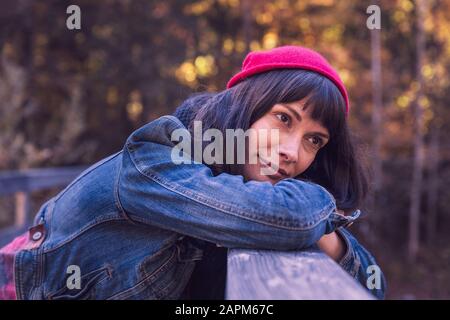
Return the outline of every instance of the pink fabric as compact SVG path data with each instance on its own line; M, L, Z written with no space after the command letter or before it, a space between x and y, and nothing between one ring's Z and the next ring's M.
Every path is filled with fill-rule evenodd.
M348 115L350 106L347 91L341 79L336 71L331 66L325 58L317 52L310 49L299 46L282 46L270 50L249 52L244 61L240 72L231 78L227 84L227 88L231 87L250 76L267 71L275 69L294 68L310 70L321 74L331 80L337 87L341 93L346 103L346 115Z
M29 240L29 236L28 232L16 238L10 243L4 247L0 249L0 300L15 300L17 299L15 287L14 270L14 262L16 254L20 251L25 248Z

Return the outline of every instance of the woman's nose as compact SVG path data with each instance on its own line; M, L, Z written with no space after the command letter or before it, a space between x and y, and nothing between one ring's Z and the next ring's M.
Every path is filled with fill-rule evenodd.
M287 144L283 144L279 146L280 163L281 162L293 163L293 164L297 163L298 159L299 148L291 143Z

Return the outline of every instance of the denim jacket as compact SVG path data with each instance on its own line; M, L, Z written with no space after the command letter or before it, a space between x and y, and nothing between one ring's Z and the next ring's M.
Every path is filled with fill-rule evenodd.
M189 280L196 262L202 258L203 252L192 238L226 247L285 250L297 250L311 246L323 235L353 222L357 216L341 216L336 210L335 199L325 188L313 183L286 178L275 185L265 182L244 182L242 177L223 173L215 177L207 166L198 163L178 165L171 161L171 151L174 144L170 139L172 130L185 127L175 116L164 116L145 125L130 135L123 149L88 168L60 193L41 207L29 232L30 243L15 256L14 271L17 299L178 299ZM350 246L342 265L356 276L363 265L373 262L373 258L354 242Z

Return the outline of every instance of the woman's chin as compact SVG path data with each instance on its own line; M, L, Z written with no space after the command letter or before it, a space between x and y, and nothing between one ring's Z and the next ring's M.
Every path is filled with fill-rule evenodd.
M248 179L246 180L250 180L262 182L268 182L272 184L275 184L281 180L281 179L274 178L267 175L255 174L245 177Z
M260 166L255 166L257 167L248 167L243 169L243 174L245 178L246 181L251 181L268 182L272 184L275 184L281 180L283 180L276 175L273 175L273 176L261 174L262 170Z

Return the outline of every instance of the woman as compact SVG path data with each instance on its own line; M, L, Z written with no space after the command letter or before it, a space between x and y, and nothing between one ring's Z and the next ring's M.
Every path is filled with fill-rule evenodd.
M367 193L367 178L352 141L346 119L349 111L349 103L346 89L338 75L323 57L311 50L294 46L285 46L266 51L250 53L244 60L242 70L229 81L226 90L218 94L201 94L195 95L183 103L174 113L187 128L195 120L202 121L203 129L218 128L224 133L226 129L277 128L280 132L280 156L286 157L284 166L290 177L311 181L322 185L333 194L338 208L349 213L359 208ZM369 275L367 271L370 265L376 265L375 260L345 228L339 228L334 232L323 236L318 242L318 246L365 286ZM226 250L208 246L203 260L199 262L187 289L187 295L194 298L223 298L226 267ZM234 170L232 166L219 166L218 172L242 173L245 179L265 181L276 183L278 179L258 174L259 165L250 165ZM381 289L370 290L376 297L383 298L386 284L382 274ZM207 281L208 277L217 281Z
M177 114L189 125L193 119L202 121L204 131L213 128L223 132L227 129L276 129L279 133L279 142L265 147L278 150L277 173L262 176L260 168L270 166L271 158L252 164L175 164L171 156L175 144L171 139L174 131L186 127L176 117L164 116L140 128L129 137L123 150L101 161L88 169L59 194L41 207L29 232L0 251L0 294L3 298L36 299L174 299L182 297L195 265L203 256L205 247L212 244L228 248L239 247L260 249L297 250L308 247L318 242L320 247L360 281L367 277L364 267L375 262L369 253L342 227L354 221L360 213L357 209L367 191L367 184L351 144L345 118L349 108L346 90L338 76L325 59L314 51L299 47L287 46L268 51L250 54L244 62L242 71L229 82L227 90L215 95L196 96L188 102L200 107L197 112L190 107ZM384 286L373 293L382 298ZM353 214L345 216L342 211Z

